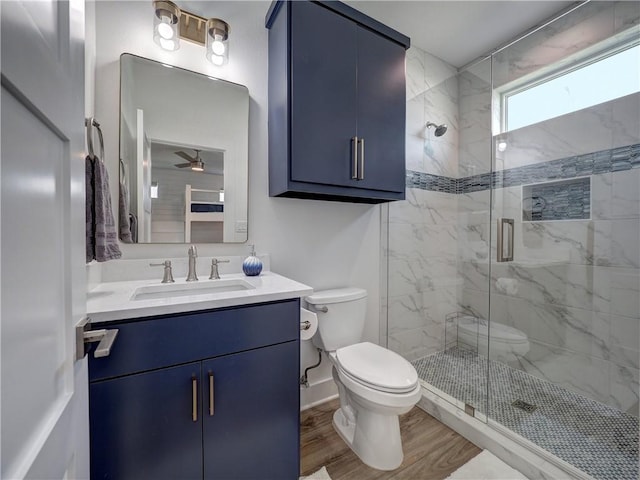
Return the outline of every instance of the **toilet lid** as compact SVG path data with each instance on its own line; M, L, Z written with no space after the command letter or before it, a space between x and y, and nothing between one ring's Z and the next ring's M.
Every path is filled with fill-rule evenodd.
M344 373L363 384L375 389L388 392L403 393L413 390L419 381L415 368L404 358L392 351L369 342L363 342L338 349L336 353L337 363Z

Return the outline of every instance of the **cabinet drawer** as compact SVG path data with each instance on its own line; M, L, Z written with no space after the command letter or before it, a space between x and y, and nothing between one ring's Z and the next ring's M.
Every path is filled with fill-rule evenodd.
M92 354L93 346L89 352L89 380L93 381L190 362L298 339L299 335L299 298L281 302L177 315L153 317L119 323L115 322L96 324L93 328L119 328L119 333L108 357L94 358Z

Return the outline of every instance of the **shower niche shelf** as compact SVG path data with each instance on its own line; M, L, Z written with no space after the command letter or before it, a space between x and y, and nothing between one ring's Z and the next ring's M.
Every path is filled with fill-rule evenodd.
M563 220L589 220L591 216L591 177L581 177L573 179L546 182L522 186L522 222L554 221Z

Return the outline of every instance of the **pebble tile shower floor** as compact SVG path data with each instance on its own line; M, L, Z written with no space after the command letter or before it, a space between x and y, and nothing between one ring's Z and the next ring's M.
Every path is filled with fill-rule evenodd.
M638 418L498 362L491 361L470 351L455 347L412 361L420 378L440 390L486 414L487 372L489 367L489 409L487 416L599 480L637 480L639 472L638 463ZM530 413L511 405L517 399L538 407Z

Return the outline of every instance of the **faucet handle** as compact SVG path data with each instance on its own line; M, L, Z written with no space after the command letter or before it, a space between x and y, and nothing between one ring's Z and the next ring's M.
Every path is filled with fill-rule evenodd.
M216 258L212 258L212 265L216 265L220 263L228 263L231 261L229 260L220 260Z
M148 265L153 266L163 266L164 268L164 273L163 278L161 283L174 283L175 281L172 274L172 267L171 262L170 260L166 260L162 263L151 263Z
M231 261L227 260L220 260L216 258L212 258L211 265L211 273L209 278L210 280L215 279L220 279L219 273L218 270L218 264L221 263L228 263Z
M150 263L149 266L158 266L171 267L171 261L169 260L165 260L164 262L160 263Z

